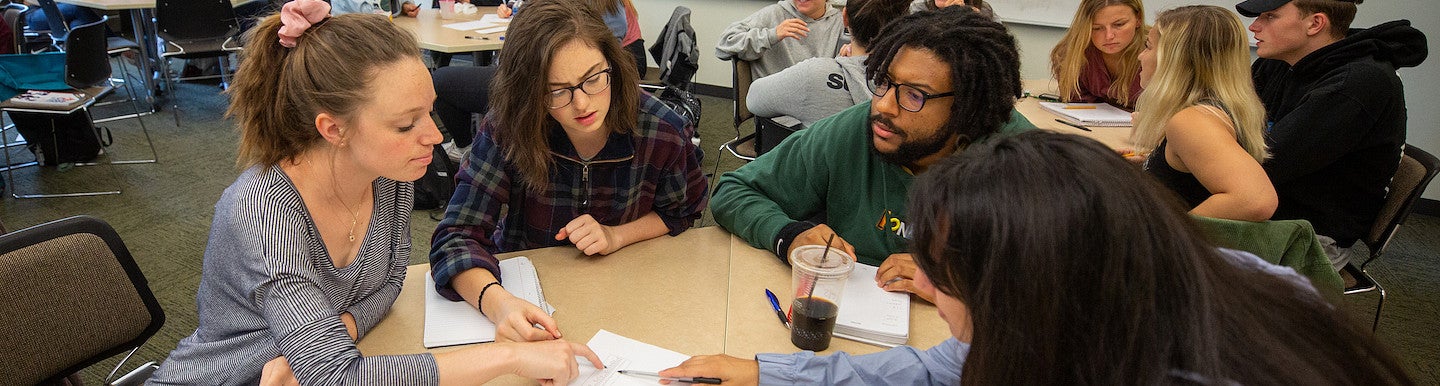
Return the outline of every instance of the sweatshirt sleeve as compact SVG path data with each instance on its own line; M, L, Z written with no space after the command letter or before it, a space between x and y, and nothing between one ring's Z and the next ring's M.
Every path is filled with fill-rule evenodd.
M749 16L726 27L716 45L716 54L719 59L726 60L737 58L748 61L758 60L765 51L778 41L773 23L766 23L774 17L768 16L780 10L778 5L770 5Z
M787 115L797 106L807 106L803 99L809 95L813 95L811 90L807 90L807 78L811 73L810 66L811 60L805 60L777 73L754 80L750 86L746 99L747 108L757 117L771 117Z
M828 356L817 356L811 351L788 354L760 354L756 356L760 371L759 384L806 384L851 385L896 384L921 385L950 385L959 384L961 370L970 345L951 338L927 350L922 350L908 346L902 346L878 353L854 356L841 352Z
M782 228L791 223L812 217L823 209L833 161L829 157L838 156L831 145L847 132L841 125L863 119L854 114L868 114L868 105L859 105L817 123L810 128L796 132L775 148L735 171L721 176L711 203L711 210L718 224L744 239L752 246L773 251L776 237Z
M482 125L469 153L457 173L455 191L433 236L429 258L432 276L438 293L450 300L459 301L463 298L452 288L451 281L455 276L468 269L479 268L488 270L497 278L501 277L497 259L494 255L499 247L489 238L498 227L502 207L510 201L511 176L507 172L500 147L489 134L492 130L488 118Z
M1340 158L1350 153L1366 134L1374 117L1363 102L1345 92L1325 92L1306 95L1300 104L1279 120L1270 122L1266 139L1273 157L1262 164L1274 185L1284 185L1297 178L1311 174L1335 162Z

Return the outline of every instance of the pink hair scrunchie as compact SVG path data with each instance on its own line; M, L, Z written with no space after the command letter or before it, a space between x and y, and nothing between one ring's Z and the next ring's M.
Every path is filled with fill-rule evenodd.
M310 27L328 17L331 9L330 4L322 0L296 0L285 4L280 13L282 25L278 32L280 45L293 49L296 45L296 40Z

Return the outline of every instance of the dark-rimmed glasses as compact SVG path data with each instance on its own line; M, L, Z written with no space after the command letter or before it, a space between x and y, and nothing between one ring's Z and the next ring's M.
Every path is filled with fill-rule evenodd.
M606 90L610 86L612 69L608 68L591 75L578 84L553 90L548 93L547 105L549 109L558 109L568 106L573 100L573 92L578 89L583 91L589 95L595 95Z
M935 94L928 94L910 85L896 83L887 78L883 78L876 81L870 89L873 95L879 97L883 97L893 88L898 89L895 97L897 104L905 110L911 112L919 112L923 107L927 100L946 97L950 97L954 95L954 91Z

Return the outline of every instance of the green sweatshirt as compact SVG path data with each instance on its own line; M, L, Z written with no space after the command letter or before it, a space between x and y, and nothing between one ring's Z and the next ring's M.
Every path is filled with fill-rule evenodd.
M910 231L905 216L908 193L914 176L903 167L885 162L871 152L870 131L867 125L870 103L865 102L842 111L792 135L774 149L740 168L721 177L711 202L711 211L720 225L758 248L775 251L777 234L788 224L824 214L824 222L855 248L860 262L879 266L890 254L907 252ZM1010 135L1035 128L1032 124L1017 112L1012 111L1012 120L1000 129L1000 135Z

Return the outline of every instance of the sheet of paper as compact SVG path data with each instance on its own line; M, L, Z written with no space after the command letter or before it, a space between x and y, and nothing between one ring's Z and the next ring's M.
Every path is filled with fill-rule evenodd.
M478 20L448 24L442 25L446 28L464 31L473 30L484 28L492 27L496 25L495 23L486 21L482 18L481 20Z
M508 24L513 19L502 18L495 14L484 14L479 21L489 23L493 25L502 24Z
M587 344L605 364L605 369L597 369L582 357L578 357L580 373L569 385L604 386L637 385L657 385L659 380L653 378L639 377L619 374L618 370L633 370L655 372L675 366L690 358L690 356L622 336L601 329Z
M480 29L473 31L478 34L485 34L500 33L504 32L508 29L508 25L502 25L493 27Z

